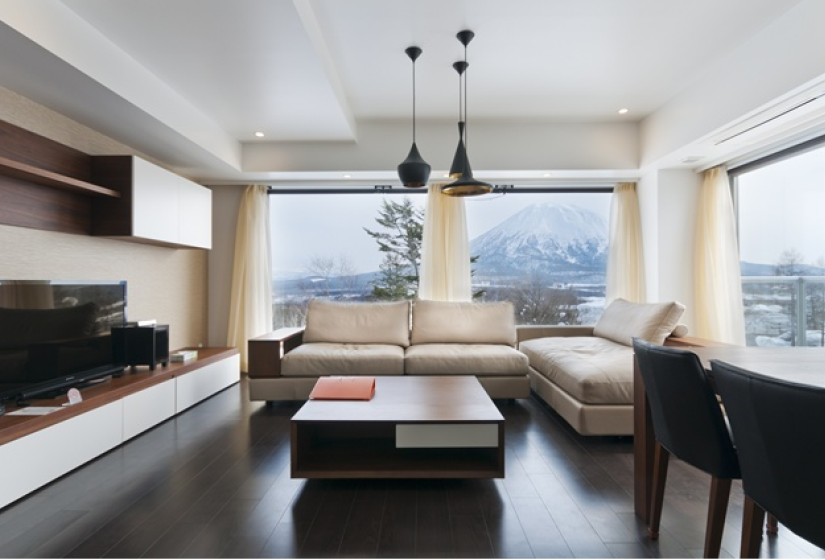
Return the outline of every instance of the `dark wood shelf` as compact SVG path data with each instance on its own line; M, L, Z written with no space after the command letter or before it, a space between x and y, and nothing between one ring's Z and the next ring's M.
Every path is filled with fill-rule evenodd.
M121 194L114 190L56 173L44 170L34 166L19 162L0 156L0 174L45 186L96 197L121 198Z

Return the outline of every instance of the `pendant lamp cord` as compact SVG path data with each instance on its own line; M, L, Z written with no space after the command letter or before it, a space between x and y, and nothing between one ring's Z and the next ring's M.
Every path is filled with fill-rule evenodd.
M464 135L465 153L469 152L468 151L468 143L467 120L467 74L469 66L467 59L467 46L465 43L464 48L464 53L465 69L463 74L464 84L464 101L463 105L464 109Z
M413 142L415 145L416 139L416 82L415 59L412 62L412 71L413 93L413 105L412 109L413 117Z

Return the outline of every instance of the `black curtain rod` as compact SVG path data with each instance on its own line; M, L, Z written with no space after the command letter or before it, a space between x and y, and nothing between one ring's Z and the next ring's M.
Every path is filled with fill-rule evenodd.
M407 195L412 194L417 195L428 193L427 189L387 188L364 187L318 188L305 187L287 188L275 188L270 186L267 194L276 195L315 194L378 194ZM613 193L613 187L538 187L503 185L495 185L492 194L550 194L555 193L559 194L582 193Z

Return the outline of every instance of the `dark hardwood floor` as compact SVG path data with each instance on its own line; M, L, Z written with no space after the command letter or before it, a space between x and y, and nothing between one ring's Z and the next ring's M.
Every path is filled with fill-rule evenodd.
M627 438L585 438L577 436L559 418L533 399L499 404L507 426L506 479L496 480L400 480L322 481L292 480L289 475L289 421L299 404L281 404L270 408L247 400L244 382L223 392L0 511L0 557L175 557L196 558L219 557L514 557L701 557L710 478L674 460L671 464L659 542L652 542L632 510L632 441ZM762 557L825 557L825 553L780 527L780 535L763 540ZM734 484L721 555L738 557L742 500L741 485Z

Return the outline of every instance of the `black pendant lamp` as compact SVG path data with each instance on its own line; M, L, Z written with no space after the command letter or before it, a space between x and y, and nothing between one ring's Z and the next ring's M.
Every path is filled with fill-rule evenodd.
M420 48L411 46L404 51L411 60L413 65L413 142L407 158L397 167L398 174L403 186L411 188L426 187L431 170L431 166L423 160L418 150L415 139L416 139L415 86L415 62L422 52Z
M467 60L467 46L474 37L474 33L469 30L463 30L456 35L464 47L464 60L456 62L453 66L459 75L459 142L450 171L450 177L457 177L456 181L445 185L441 189L442 193L452 196L475 196L490 193L493 189L491 184L474 179L466 149L467 143L467 71L469 64ZM463 81L463 112L462 109L462 79Z

